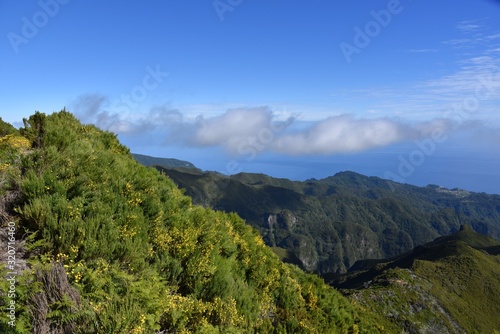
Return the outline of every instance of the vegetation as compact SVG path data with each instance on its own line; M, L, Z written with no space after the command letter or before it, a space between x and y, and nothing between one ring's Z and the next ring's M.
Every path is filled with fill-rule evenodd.
M5 232L11 221L15 226L16 263L12 266L2 258L2 277L16 270L15 300L16 308L14 327L5 313L0 316L0 333L153 333L157 332L196 333L358 333L397 332L397 328L390 322L358 306L324 283L320 278L303 272L294 266L284 264L264 243L259 234L235 214L228 214L193 205L190 198L182 194L172 181L154 169L141 166L112 133L102 131L91 125L82 125L69 113L64 110L47 116L38 112L25 121L20 132L2 123L0 141L0 214L2 246L10 236ZM8 280L1 280L0 304L4 310L11 300ZM283 214L277 224L293 225L293 217Z
M393 259L365 262L361 270L354 270L332 279L331 284L344 288L345 293L362 305L383 315L408 332L443 333L492 333L496 330L500 330L500 293L500 257L498 251L500 242L479 234L464 226L460 231L450 236L439 238L434 241Z
M10 134L17 134L18 132L15 128L15 127L8 123L4 122L2 118L0 116L0 137L3 137Z
M236 212L259 231L266 244L278 250L283 248L288 255L280 254L291 263L299 263L303 269L325 275L344 272L360 259L375 258L381 259L396 256L435 239L458 231L461 225L471 226L475 231L500 239L500 196L469 192L457 189L451 190L436 186L418 187L361 175L351 172L343 172L321 180L312 179L302 182L274 178L260 174L241 173L230 177L211 172L204 172L194 169L177 169L157 166L157 168L169 176L192 197L194 203L229 212Z

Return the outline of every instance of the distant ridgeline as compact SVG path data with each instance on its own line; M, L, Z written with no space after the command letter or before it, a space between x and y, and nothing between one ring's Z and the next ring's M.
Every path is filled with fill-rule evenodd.
M476 232L500 239L500 196L455 189L451 190L435 186L419 187L361 175L353 172L343 172L321 180L313 179L301 182L275 178L261 174L240 173L229 177L215 172L204 172L193 169L180 169L155 166L166 174L193 199L193 203L220 210L237 213L260 232L266 244L272 247L283 260L296 264L308 271L326 274L346 272L356 261L369 258L381 258L393 257L432 240L458 231L461 225L471 226Z
M148 166L156 166L154 165L166 167L191 168L197 168L191 163L186 161L170 158L163 158L153 157L145 155L140 154L132 153L132 155L137 161L143 165Z
M275 333L399 333L402 329L384 317L358 306L318 277L304 272L297 267L284 263L266 246L258 233L238 216L194 205L171 180L154 169L140 165L112 133L100 130L92 125L83 125L71 114L64 110L48 116L38 112L24 120L24 126L19 130L0 120L0 276L0 333Z

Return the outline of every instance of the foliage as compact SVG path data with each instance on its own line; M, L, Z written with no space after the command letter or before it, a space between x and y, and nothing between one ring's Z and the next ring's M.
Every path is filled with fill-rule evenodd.
M30 116L29 119L23 119L24 127L25 128L21 128L21 135L22 135L32 142L33 147L35 147L39 149L42 148L43 141L46 129L45 128L46 118L45 114L41 113L37 111L34 115Z
M0 116L0 137L2 137L11 134L18 134L18 130L16 130L14 126L8 123L6 123Z
M172 181L154 169L139 165L133 158L128 149L119 143L114 134L100 130L91 125L83 125L69 113L64 110L48 116L38 113L25 120L25 126L21 131L24 139L13 137L7 140L14 153L0 156L0 164L9 164L10 173L2 172L1 192L6 195L5 213L17 222L18 229L17 238L25 244L28 267L21 272L19 304L24 305L20 311L15 332L24 333L43 327L55 332L91 333L151 333L161 331L173 332L218 333L262 332L271 333L375 333L390 329L391 324L355 305L321 280L281 261L264 243L258 233L235 214L229 214L193 205ZM6 319L1 318L0 328L7 328Z

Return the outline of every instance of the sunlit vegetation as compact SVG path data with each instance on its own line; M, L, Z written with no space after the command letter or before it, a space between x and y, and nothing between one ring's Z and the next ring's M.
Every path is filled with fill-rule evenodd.
M152 333L160 331L182 333L363 333L391 332L393 325L351 302L316 276L306 274L295 266L283 264L265 244L258 233L235 214L228 214L193 205L171 180L154 169L139 165L114 134L100 130L92 125L83 125L65 110L48 116L38 112L24 121L24 127L19 131L0 121L0 185L2 230L10 220L15 222L18 253L28 262L24 267L19 267L16 302L17 307L15 328L8 324L9 319L2 315L0 325L1 333L25 333L44 330L57 333ZM2 279L0 304L6 305L8 284Z

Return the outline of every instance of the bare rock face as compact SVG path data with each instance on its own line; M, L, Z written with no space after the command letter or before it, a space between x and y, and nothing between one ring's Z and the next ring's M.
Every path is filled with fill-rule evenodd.
M277 222L281 228L286 228L284 229L292 230L295 226L297 223L297 217L289 210L282 210L277 216Z
M49 316L51 310L50 306L58 303L62 304L65 301L69 301L68 305L63 307L64 311L75 314L80 310L81 302L81 297L77 290L70 285L65 269L62 263L56 262L52 262L48 268L39 268L35 270L36 280L42 284L42 290L33 295L30 301L30 311L33 317L33 323L34 333L45 334L55 334L74 333L78 328L78 322L70 322L60 325L51 320Z
M315 271L319 262L318 255L313 245L310 244L311 242L305 238L299 241L298 255L297 255L302 263L304 268L308 271Z
M297 217L289 210L285 209L275 214L269 214L268 219L267 217L268 226L270 229L275 228L279 228L289 230L291 230L296 226L297 222Z
M277 227L277 215L273 214L269 214L267 219L268 227L269 229L273 229L276 225Z

